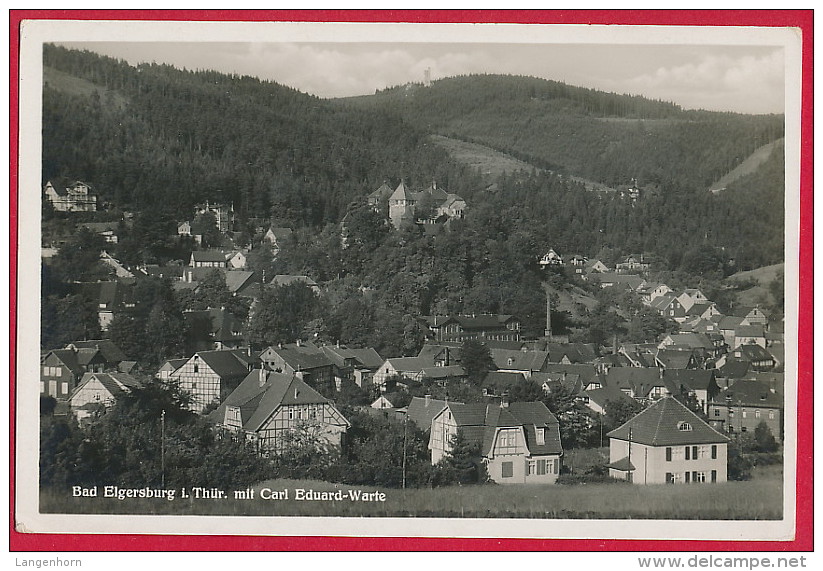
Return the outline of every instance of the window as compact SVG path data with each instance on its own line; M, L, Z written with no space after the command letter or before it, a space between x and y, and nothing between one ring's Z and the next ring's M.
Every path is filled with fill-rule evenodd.
M507 448L516 447L516 432L513 430L504 430L499 433L499 446Z
M743 418L747 418L747 411L748 410L744 409L742 411L742 416Z
M688 447L685 447L685 458L686 460L690 460L690 447L686 446Z
M69 392L69 386L68 382L62 382L61 385L61 393L64 394L68 394Z
M713 459L717 459L717 445L712 445L711 448L711 458Z
M692 430L692 426L687 422L680 421L677 426L678 430L683 431L690 431Z
M769 413L769 419L774 419L775 417L775 412L772 410L770 410Z
M693 482L701 483L705 483L706 481L706 473L701 471L696 471L692 473L692 478Z
M545 428L536 428L536 440L538 445L544 445L545 443Z
M527 463L527 474L530 475L535 475L537 472L536 461L530 459Z
M43 375L45 376L49 376L50 374L50 367L43 366Z
M711 473L711 481L712 483L716 483L717 481L717 472L716 470L712 470Z
M672 449L671 447L667 447L666 450L666 461L668 462L672 461Z
M45 381L41 381L40 384L40 391L41 393L45 393Z
M513 462L502 462L501 467L501 474L503 478L509 478L513 477Z
M691 479L690 480L691 472L686 471L688 472L685 472L685 483L690 483Z
M545 475L548 473L547 468L548 461L544 459L541 459L537 461L537 474L540 475Z
M755 418L759 419L761 416L761 412L758 408L756 411L755 409Z
M719 417L720 415L720 410L716 408L714 410L714 415L715 417Z
M675 474L671 473L666 473L666 483L669 484L674 484L676 480L675 479Z
M699 456L698 455L698 446L693 446L692 449L692 460L697 460Z
M193 366L193 372L195 373L199 373L199 366L196 362Z

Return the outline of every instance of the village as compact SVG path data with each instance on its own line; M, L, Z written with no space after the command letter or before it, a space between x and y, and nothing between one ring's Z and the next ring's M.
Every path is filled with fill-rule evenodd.
M553 301L547 288L543 335L526 335L519 315L486 313L416 315L414 325L423 335L422 346L413 354L382 354L375 348L306 337L264 346L250 340L248 323L263 310L262 295L297 286L320 298L328 294L323 279L310 275L269 275L248 268L248 259L262 248L273 258L292 245L293 228L258 223L254 238L243 245L237 234L233 204L205 202L195 207L189 220L178 220L176 238L191 245L191 256L177 264L126 266L104 248L98 257L109 273L103 280L72 284L95 302L100 338L77 338L63 346L41 347L40 398L52 401L45 409L80 426L91 424L149 377L174 386L190 397L186 406L220 430L251 444L264 458L282 454L294 441L294 433L309 432L332 454L345 451L352 423L343 412L352 408L421 430L426 436L432 466L452 457L455 447L469 446L483 479L499 484L552 484L572 470L565 460L571 449L593 447L607 450L600 476L638 484L712 484L737 478L729 448L744 441L761 452L776 452L784 439L784 321L764 307L738 305L726 315L698 288L673 288L649 277L654 265L641 253L627 255L613 267L582 253L557 252L550 243L537 263L544 273L561 273L574 283L628 295L669 323L671 330L645 343L571 341L566 333L553 330ZM144 279L166 279L176 294L195 300L217 281L232 303L185 310L186 348L150 371L110 339L107 332L118 315L128 315L140 303L134 291ZM451 226L471 214L471 204L433 183L417 190L403 180L393 189L387 184L364 194L366 203L394 233L411 224L432 235L451 232ZM69 222L72 215L94 213L102 206L88 183L55 179L45 182L44 201ZM105 245L118 244L118 230L130 222L127 214L118 222L77 222L76 227L100 237ZM60 250L59 240L43 244L44 264ZM342 247L347 247L346 218L339 227ZM546 403L566 403L553 412Z

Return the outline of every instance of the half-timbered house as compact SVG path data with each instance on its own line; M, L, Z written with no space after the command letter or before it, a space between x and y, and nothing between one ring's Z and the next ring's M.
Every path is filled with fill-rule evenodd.
M330 452L339 451L343 445L346 431L351 425L332 403L295 375L273 372L260 369L251 372L210 416L213 421L227 430L245 435L247 439L255 443L259 451L264 454L278 453L289 447L296 438L306 437L321 445L324 450Z

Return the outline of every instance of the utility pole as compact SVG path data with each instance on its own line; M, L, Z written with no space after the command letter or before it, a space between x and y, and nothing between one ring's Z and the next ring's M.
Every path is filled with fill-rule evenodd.
M403 436L402 464L402 489L406 489L406 456L407 434L407 418L408 417L404 416L403 425L404 429Z
M165 489L165 410L161 410L161 488Z
M632 475L631 452L632 431L632 427L630 425L628 432L628 458L627 477L627 481L632 482L633 480Z

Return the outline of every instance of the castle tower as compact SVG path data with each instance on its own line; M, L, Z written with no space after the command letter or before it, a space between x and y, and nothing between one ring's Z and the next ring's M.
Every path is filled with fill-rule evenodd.
M402 180L389 199L389 216L394 227L399 228L403 221L414 221L414 204L415 202L410 193Z

